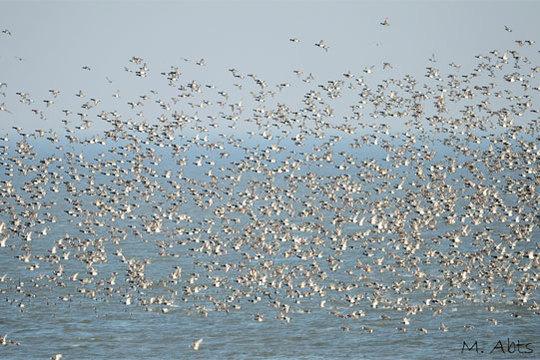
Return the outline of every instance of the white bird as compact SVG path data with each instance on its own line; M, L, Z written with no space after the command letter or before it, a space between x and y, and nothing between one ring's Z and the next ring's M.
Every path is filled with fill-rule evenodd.
M0 111L2 111L7 112L11 114L12 112L9 110L7 108L5 104L6 103L2 103L1 105L0 103Z
M191 346L193 350L198 351L203 341L202 337L201 339L195 340L192 344L192 346Z

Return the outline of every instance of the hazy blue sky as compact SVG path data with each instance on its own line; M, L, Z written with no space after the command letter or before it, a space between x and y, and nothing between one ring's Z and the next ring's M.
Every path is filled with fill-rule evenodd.
M195 79L204 78L215 83L233 84L227 68L234 67L245 73L251 72L276 83L292 78L292 69L301 68L326 80L335 77L348 70L359 73L364 67L386 61L393 64L397 73L410 73L421 78L432 52L444 64L454 61L465 66L479 53L511 47L514 39L534 39L540 32L540 2L473 2L465 1L443 2L364 2L308 1L162 2L153 1L139 2L27 2L0 2L0 27L9 29L13 35L0 37L0 82L8 82L7 97L0 100L13 107L17 106L16 91L26 91L40 99L47 98L47 89L56 88L66 92L82 89L97 96L106 97L116 88L125 90L123 67L133 55L143 57L155 73L168 70L170 65L180 65L187 75ZM16 121L22 125L32 125L34 121L14 110L13 117L0 112L0 129L10 128ZM190 73L190 65L182 61L183 56L190 59L205 58L208 64L203 74ZM323 38L331 47L327 54L312 45ZM390 27L378 25L385 17L389 17ZM301 44L290 44L289 37L299 37ZM148 80L139 90L152 88L153 84ZM81 71L82 65L91 66L92 72ZM114 84L106 84L105 75L113 79ZM511 26L513 33L504 31L504 25Z

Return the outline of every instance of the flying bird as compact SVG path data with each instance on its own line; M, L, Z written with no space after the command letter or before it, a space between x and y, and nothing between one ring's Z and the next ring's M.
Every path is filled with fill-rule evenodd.
M195 340L192 344L192 346L191 346L193 350L197 351L199 350L201 345L203 341L202 337L201 339Z
M329 48L329 46L323 41L325 40L320 40L319 42L314 44L316 46L326 51L327 52Z

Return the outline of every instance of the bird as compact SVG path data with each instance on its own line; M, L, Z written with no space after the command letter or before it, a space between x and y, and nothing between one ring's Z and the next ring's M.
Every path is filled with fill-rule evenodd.
M6 103L1 103L0 106L0 112L6 112L11 114L12 112L9 110L7 108L5 104Z
M316 46L324 50L326 51L324 52L327 52L329 48L327 44L323 41L325 40L320 40L320 41L314 44Z
M201 345L203 341L203 340L201 337L200 339L193 341L192 346L191 346L193 350L197 351L199 350Z

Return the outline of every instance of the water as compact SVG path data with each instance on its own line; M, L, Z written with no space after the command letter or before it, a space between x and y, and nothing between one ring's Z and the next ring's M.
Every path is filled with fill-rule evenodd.
M403 334L389 327L375 327L375 333L367 334L360 329L361 325L377 323L368 319L349 323L352 329L346 333L339 328L344 323L331 316L309 314L296 317L288 324L276 321L257 323L249 316L240 312L227 314L213 313L204 318L189 316L180 311L165 314L128 309L123 305L111 303L97 304L84 302L68 304L59 304L52 307L38 306L21 313L10 311L16 318L4 319L1 327L13 329L9 335L22 343L20 347L7 347L2 350L5 358L25 358L30 351L33 358L47 358L58 351L69 358L160 358L173 359L196 358L303 358L307 359L342 358L405 358L428 359L436 354L445 360L461 356L462 342L466 341L470 344L477 340L486 352L490 351L499 339L506 341L507 337L533 343L538 342L537 328L524 319L510 320L508 314L495 314L502 319L507 319L507 323L494 327L488 326L483 318L478 315L478 307L471 306L443 317L449 327L449 331L445 333L434 332L427 337L413 331ZM195 354L190 348L193 338L204 337L202 349ZM427 328L439 325L429 314L418 323ZM460 329L465 318L467 323L478 324L476 328L467 332ZM486 358L508 358L497 350L492 354L485 354Z
M231 226L241 232L226 236L224 225L194 197L184 196L179 202L167 203L165 195L172 192L171 184L161 175L175 167L174 159L156 147L163 155L161 162L153 165L158 177L151 179L159 188L146 203L136 192L121 193L122 186L114 184L115 174L94 174L80 162L64 163L64 171L74 165L82 180L72 182L72 196L65 192L49 193L46 199L55 204L45 210L57 218L46 236L35 237L29 243L40 267L32 271L18 259L24 241L13 236L0 254L0 272L10 279L2 283L1 328L21 345L2 347L2 356L6 358L47 358L59 352L67 358L87 359L102 358L157 358L170 359L197 358L261 358L290 359L362 358L423 359L469 356L506 359L509 355L496 350L488 355L499 340L538 344L538 321L526 307L513 304L513 286L500 286L507 296L498 292L492 297L479 295L469 302L463 298L463 289L444 288L437 297L451 299L445 306L431 305L412 317L406 333L398 331L405 313L394 306L371 307L375 283L385 286L401 281L410 289L399 294L389 288L379 288L391 302L402 296L409 304L421 304L432 292L409 272L387 270L366 274L354 268L357 262L373 265L373 260L391 249L390 243L398 244L395 232L368 234L369 242L354 240L355 235L372 227L352 224L343 227L343 234L351 236L347 251L337 253L332 249L339 244L329 237L336 227L329 220L334 212L328 210L322 226L331 232L322 234L323 243L309 245L321 253L320 267L330 275L319 283L326 287L328 305L321 309L322 296L297 297L298 303L291 302L290 323L276 319L277 311L271 304L287 295L283 288L272 294L266 286L238 286L234 281L266 260L297 273L310 268L315 258L303 259L279 255L293 248L291 240L280 242L280 221L289 217L275 214L261 217L263 224L276 224L277 233L265 235L254 227L254 235L267 236L267 244L277 239L281 251L273 257L264 253L260 244L243 245L240 251L232 251L231 247L255 220L244 214L231 212L239 221ZM106 185L123 200L112 208L119 209L129 203L140 205L132 212L138 217L120 219L114 211L93 219L109 225L98 227L78 223L96 214L95 195L83 194L89 175L94 178L94 191ZM266 176L248 171L236 185L234 194L215 201L214 208L239 200L239 194L249 190L262 195L267 188L284 196L291 188L285 173L265 182ZM126 281L127 264L113 255L119 247L127 259L149 259L145 275L154 282L144 290ZM89 243L89 248L80 248L85 239L98 240L106 259L91 266L98 272L94 280L85 286L66 279L77 271L82 279L88 270L83 257L100 250ZM373 183L362 183L361 192L349 194L358 206L342 211L350 216L371 202L383 199L390 193L375 194L380 181L375 179ZM73 241L69 260L63 261L63 275L48 278L59 267L47 261L53 243L62 238ZM189 152L185 173L189 177L174 179L184 187L201 188L208 178L191 164L201 152ZM460 228L460 224L452 226L439 225L435 230L423 229L420 253L434 248L451 254L447 241L429 246L429 239ZM204 289L201 294L185 295L186 277L195 272L199 274L198 284L212 284L209 276L222 275L226 286ZM140 223L152 220L151 213L188 215L191 221L164 220L162 233L146 233ZM336 175L330 166L303 168L297 175L318 174L318 186L335 186ZM292 205L301 208L307 199L315 203L330 200L319 191L303 186L297 188ZM238 288L247 291L249 297L236 297L231 302L242 307L224 312L213 311L207 295L224 302ZM421 266L430 281L439 281L441 272L461 269L434 261ZM228 251L220 256L194 250L210 239L219 240ZM331 290L335 284L355 284L346 294L363 298L355 305L347 303L342 293ZM80 202L84 216L76 218L67 215L67 196ZM174 301L172 305L137 305L152 296L163 296ZM477 341L484 353L462 355L463 341L471 344ZM175 265L182 266L182 280L177 284L168 283L168 276ZM466 236L459 251L472 253L482 248ZM85 150L72 148L91 164L98 152L87 146ZM383 155L368 149L352 153L359 161ZM143 232L141 238L130 234L123 240L117 229L129 229L130 224ZM40 175L39 170L12 179L16 187ZM333 271L324 259L337 254L342 262L341 270ZM337 317L331 310L345 314L361 310L366 314L357 319ZM244 268L225 273L218 267L226 263L242 264ZM291 234L313 241L314 231L298 229ZM270 205L275 196L268 199L261 198L251 203L252 208ZM38 151L38 158L44 158L56 152L44 144ZM119 286L108 292L106 283L114 272ZM171 256L158 256L158 241L172 245L164 250ZM201 350L195 353L189 346L197 338L203 338ZM498 237L510 230L503 224L494 222ZM299 226L306 221L316 221L316 217L310 216L289 221ZM432 163L437 163L447 153L441 145ZM479 281L473 281L469 287L470 292L480 295ZM6 198L13 208L23 211L25 198L17 204ZM409 257L403 248L393 248L394 256ZM533 249L535 243L520 242L517 249ZM294 287L300 294L307 289L300 286L301 274ZM264 314L265 322L254 322L255 313ZM125 306L126 294L133 296L133 304ZM246 261L246 256L262 255L260 260ZM397 264L397 260L387 256L384 264ZM406 193L397 191L392 197L399 200ZM489 317L498 320L496 327L485 320ZM496 304L494 312L486 311L487 304ZM215 270L211 272L203 265L215 263ZM3 212L1 220L8 223L11 217ZM442 322L449 328L445 333L438 329ZM127 169L131 166L127 162L116 167ZM203 226L209 218L215 221L213 225ZM92 297L79 291L96 291ZM427 335L417 331L421 327L429 330ZM35 224L35 233L46 226ZM354 269L355 275L346 274L345 269ZM215 168L231 163L218 161ZM465 193L466 189L457 184L456 189ZM104 161L122 158L112 155ZM347 193L336 189L340 198ZM391 213L395 207L389 206L385 212ZM200 313L201 308L209 310L206 315ZM50 164L49 171L60 171ZM261 302L251 303L259 295ZM440 316L432 312L442 308ZM346 149L345 139L339 146ZM380 320L383 314L391 319Z

